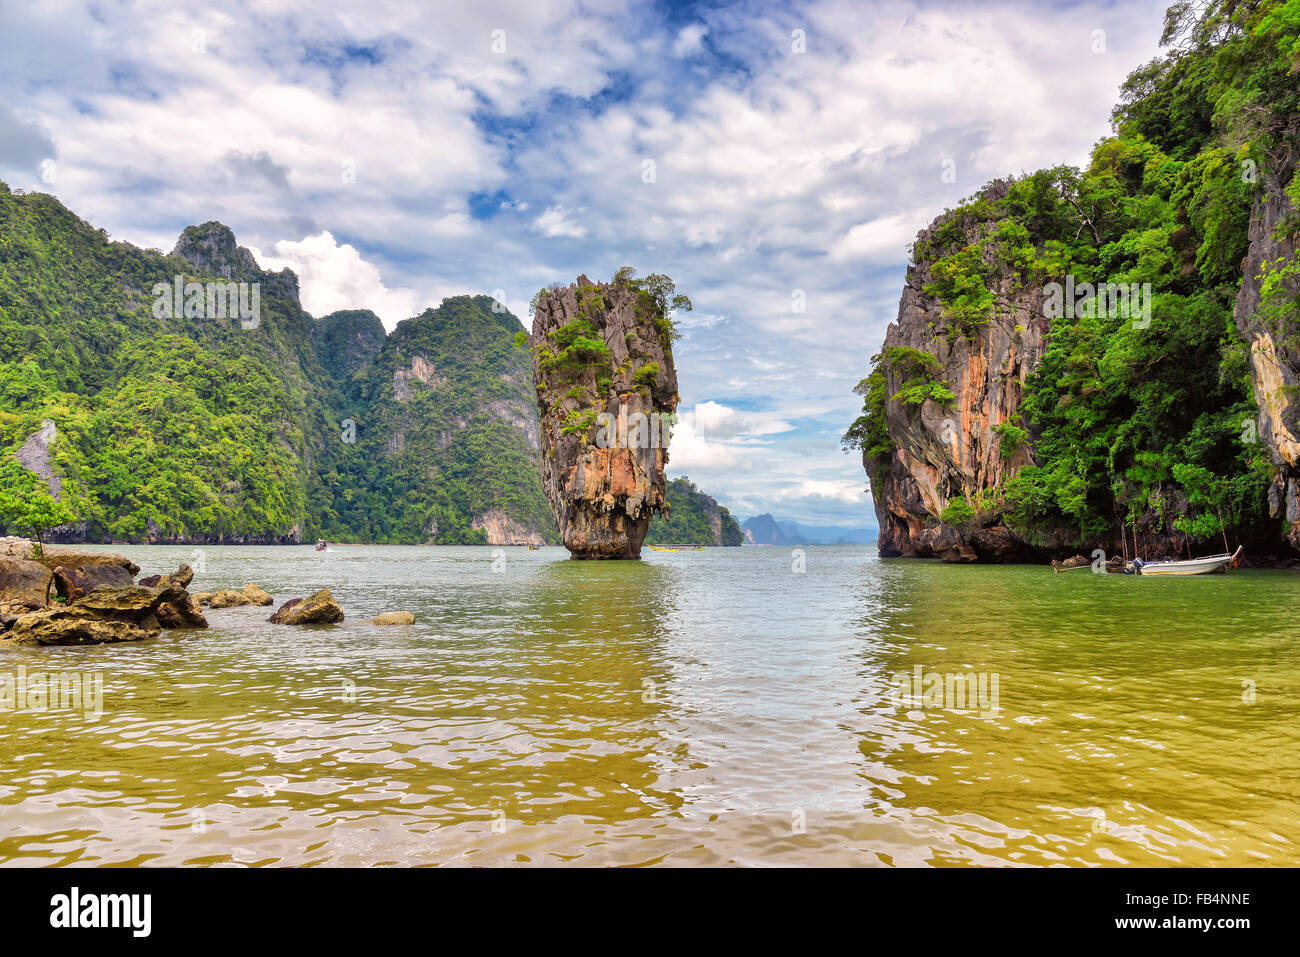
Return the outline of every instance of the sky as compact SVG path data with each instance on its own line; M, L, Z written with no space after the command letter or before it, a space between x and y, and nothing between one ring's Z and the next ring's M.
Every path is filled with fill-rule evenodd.
M675 349L682 402L670 452L669 476L687 475L740 518L765 512L804 524L870 528L875 521L859 456L842 452L840 438L862 407L852 388L866 373L895 313L916 231L993 179L1064 163L1085 164L1093 143L1110 133L1109 114L1126 74L1156 54L1165 0L1065 3L848 2L660 3L560 0L448 2L299 0L6 2L0 8L0 177L13 187L48 192L114 239L169 251L185 225L219 219L268 268L292 267L300 277L304 307L319 317L340 308L371 308L388 328L453 294L492 294L528 323L527 302L540 287L577 278L608 279L622 265L670 275L693 302Z

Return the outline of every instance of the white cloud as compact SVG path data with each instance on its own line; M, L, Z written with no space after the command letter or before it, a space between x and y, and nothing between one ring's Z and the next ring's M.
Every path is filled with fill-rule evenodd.
M677 35L672 47L672 56L682 58L702 50L702 41L707 32L707 27L702 24L692 24L683 28Z
M553 237L581 238L587 235L587 228L572 221L563 207L555 206L547 209L534 220L534 228L544 236Z
M907 256L907 246L914 240L924 216L914 211L894 214L855 225L831 247L829 255L833 262L843 262L857 260L877 260L883 263L894 262Z
M318 318L340 309L371 309L390 330L400 321L418 313L422 307L419 296L414 290L406 288L388 288L383 282L379 269L365 260L352 245L338 244L331 232L325 231L297 242L285 240L276 243L269 255L255 249L251 249L260 266L268 270L291 269L299 276L302 306Z

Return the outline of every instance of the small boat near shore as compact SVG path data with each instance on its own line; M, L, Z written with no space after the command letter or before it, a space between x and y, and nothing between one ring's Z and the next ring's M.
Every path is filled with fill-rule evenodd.
M684 551L703 550L706 546L698 544L667 544L663 545L649 545L646 547L656 551Z
M1189 576L1223 572L1230 563L1234 568L1239 566L1240 558L1244 551L1244 546L1240 546L1233 554L1226 553L1185 560L1167 560L1158 562L1144 563L1139 558L1129 563L1133 574L1143 576Z
M1104 565L1095 569L1100 573L1103 569L1106 573L1145 576L1191 576L1223 572L1229 564L1238 568L1245 547L1240 545L1234 553L1223 553L1186 560L1170 559L1148 563L1139 558L1127 561L1113 559ZM1052 565L1054 572L1085 569L1094 570L1093 564L1083 563L1068 565L1053 560Z

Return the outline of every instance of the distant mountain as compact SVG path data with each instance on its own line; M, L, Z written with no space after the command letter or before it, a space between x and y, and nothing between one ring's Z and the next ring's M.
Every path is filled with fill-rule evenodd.
M801 540L791 538L774 518L771 514L764 514L747 519L742 524L742 528L749 543L757 545L776 545L781 546L803 544Z
M714 499L698 489L686 476L668 482L665 494L671 511L668 516L656 516L652 519L646 540L646 544L683 544L690 543L727 546L740 546L744 539L741 529L726 507L719 505Z
M874 527L866 528L852 528L832 526L827 527L803 525L792 521L779 521L780 526L789 536L802 539L809 544L863 544L874 543L877 538L877 531Z
M792 521L779 521L770 514L764 514L745 520L741 526L748 543L758 545L792 546L815 544L868 544L876 541L877 531L873 528L856 528L805 526Z

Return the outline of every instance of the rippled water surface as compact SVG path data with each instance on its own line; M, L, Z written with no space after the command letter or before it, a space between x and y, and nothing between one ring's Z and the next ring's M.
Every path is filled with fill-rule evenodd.
M124 646L0 650L0 671L103 673L103 712L0 710L0 862L25 864L356 865L404 864L1227 865L1300 864L1300 654L1296 616L1300 575L1264 570L1190 579L1139 579L1027 567L959 567L876 559L873 546L807 548L805 574L793 573L791 552L771 547L647 554L643 563L574 563L562 549L337 546L324 554L306 548L208 547L194 591L259 582L281 601L329 586L348 615L343 625L307 629L269 625L264 607L209 612L212 627ZM899 677L928 672L984 675L988 705L996 677L997 710L951 699L898 698ZM190 559L191 547L123 548L150 575ZM414 612L415 626L377 627L366 620L388 609Z

